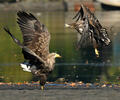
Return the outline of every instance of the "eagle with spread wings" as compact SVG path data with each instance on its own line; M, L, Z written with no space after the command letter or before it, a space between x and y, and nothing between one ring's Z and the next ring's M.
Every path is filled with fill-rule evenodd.
M79 11L77 13L73 18L74 19L76 19L75 22L69 24L65 24L65 27L73 28L73 29L77 30L77 31L81 36L81 38L78 43L78 48L85 47L89 46L87 45L92 45L95 49L95 53L97 56L98 57L99 57L99 53L97 49L97 48L105 45L109 45L111 41L110 41L106 28L102 27L102 26L98 20L95 16L86 6L82 5L81 6L81 7Z
M6 27L4 27L4 29L12 38L15 43L19 45L18 46L22 48L22 52L24 56L24 57L27 61L27 63L22 63L21 66L25 72L26 71L30 72L34 75L40 78L40 81L41 89L44 89L44 86L46 82L48 75L53 71L55 62L55 58L58 57L62 57L59 54L55 53L51 53L49 52L50 34L47 29L46 26L39 21L38 20L34 15L30 13L26 13L25 11L20 11L16 14L18 15L17 22L22 32L23 39L23 43L20 42L15 36L11 34L10 30Z

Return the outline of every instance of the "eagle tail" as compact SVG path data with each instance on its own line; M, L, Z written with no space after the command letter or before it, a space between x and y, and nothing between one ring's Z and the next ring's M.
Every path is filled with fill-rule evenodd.
M22 69L23 67L23 71L31 72L30 68L31 67L26 65L26 64L21 63L20 65Z
M18 39L14 38L16 37L12 35L10 31L7 27L4 27L4 30L12 37L13 41L17 44L22 48L23 46Z

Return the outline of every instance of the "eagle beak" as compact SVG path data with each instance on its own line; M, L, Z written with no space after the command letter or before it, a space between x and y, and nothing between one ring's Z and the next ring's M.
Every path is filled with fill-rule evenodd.
M56 58L60 58L62 57L58 54L56 54L55 56Z
M65 24L66 29L67 28L68 28L72 27L68 24Z

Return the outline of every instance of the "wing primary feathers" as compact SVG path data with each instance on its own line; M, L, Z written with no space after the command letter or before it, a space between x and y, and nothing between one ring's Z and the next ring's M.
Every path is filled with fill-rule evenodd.
M36 20L38 19L34 16L32 15L34 14L29 13L29 14L23 11L19 11L18 13L17 11L17 14L20 19L27 20L28 19L32 20Z
M75 16L72 18L74 19L79 15L80 11L80 9Z
M77 20L76 18L76 23L80 18L81 14L79 14Z
M6 27L4 27L4 30L12 37L13 41L21 47L23 46L18 39L17 39L11 34L9 29Z
M33 18L37 20L37 19L33 14L29 13L29 15Z
M20 11L16 14L18 15L17 22L20 27L22 32L24 33L22 34L34 34L36 32L40 33L42 30L42 28L40 27L42 27L40 23L41 22L37 20L37 19L33 14L24 12L25 11ZM24 31L25 28L28 32Z
M84 14L83 10L82 5L80 9L78 12L73 18L73 19L77 18L76 21L77 22L81 17L82 19Z
M24 50L34 56L38 59L45 64L44 60L41 58L31 50L25 46L22 45L19 40L14 37L10 32L10 30L6 27L4 27L4 30L12 37L13 41L17 44Z

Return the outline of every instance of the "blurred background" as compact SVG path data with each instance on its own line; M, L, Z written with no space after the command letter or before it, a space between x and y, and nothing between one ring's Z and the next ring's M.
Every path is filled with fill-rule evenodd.
M22 69L19 64L23 62L24 60L21 50L5 32L3 29L4 25L5 26L9 27L11 31L16 37L22 41L22 37L20 29L17 24L16 21L17 19L16 12L20 10L24 10L33 13L40 21L40 22L45 24L51 34L50 51L51 52L56 52L62 56L62 58L56 60L56 64L55 69L51 75L49 76L48 81L53 81L53 82L58 80L62 77L63 81L71 82L75 82L82 81L86 83L92 83L99 82L97 83L105 82L117 84L120 83L120 24L119 26L120 20L120 10L119 12L120 4L120 0L97 0L99 1L93 0L0 0L0 56L0 82L22 82L26 81L30 82L38 80L34 79L31 73L25 72ZM83 4L90 8L90 9L95 15L103 26L108 30L109 37L110 37L112 41L110 45L101 49L101 55L98 59L96 57L93 50L89 49L91 48L77 50L76 47L77 42L78 38L77 32L75 30L64 28L64 24L73 22L72 18L77 12L80 8L80 4Z

